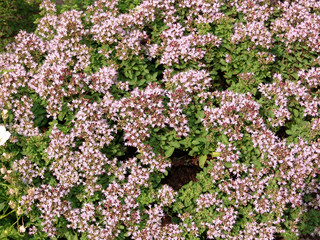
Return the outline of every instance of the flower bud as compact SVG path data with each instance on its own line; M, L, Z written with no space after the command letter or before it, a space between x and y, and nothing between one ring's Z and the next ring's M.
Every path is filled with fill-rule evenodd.
M8 109L12 109L12 104L9 102L7 102L7 107Z
M19 226L19 231L20 233L24 233L26 230L24 226Z
M33 186L31 189L30 187L27 191L28 195L33 195L35 191L35 189Z
M2 116L3 120L7 119L8 117L8 110L4 109L2 112Z
M11 177L9 175L6 175L2 178L5 180L9 182L11 181Z
M11 200L10 200L8 204L9 204L9 205L13 210L16 206L16 203Z
M15 190L11 188L9 190L9 195L14 195L15 194Z
M17 212L18 215L22 215L23 213L23 211L21 207L18 207Z
M11 155L7 153L4 153L2 154L4 158L5 156L6 159L10 159Z
M9 76L9 75L7 71L4 71L3 73L3 77L4 75L7 79Z
M5 167L2 167L0 170L1 174L6 174L7 170Z

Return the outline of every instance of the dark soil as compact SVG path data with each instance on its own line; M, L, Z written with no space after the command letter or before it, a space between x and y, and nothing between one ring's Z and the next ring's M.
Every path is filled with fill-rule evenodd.
M190 182L191 181L195 182L197 181L196 176L196 174L200 172L199 167L191 166L182 166L178 167L173 167L170 171L168 175L162 182L163 184L167 184L172 187L175 191L179 190L184 185Z
M165 213L165 216L160 220L162 220L161 225L164 226L172 223L172 217L167 213Z
M197 182L196 174L202 171L202 169L198 166L198 162L197 158L193 158L187 154L189 153L181 150L175 150L171 158L172 160L172 166L167 176L163 179L162 178L161 184L166 184L170 186L176 191L180 189L184 185L189 183L190 181Z
M222 71L218 70L219 82L221 86L223 91L227 90L230 86L227 82L225 76L224 78L224 73Z

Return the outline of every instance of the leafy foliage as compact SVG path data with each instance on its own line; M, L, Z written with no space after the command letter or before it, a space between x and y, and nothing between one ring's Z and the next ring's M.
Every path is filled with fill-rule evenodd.
M13 41L14 36L22 29L28 32L33 32L36 26L34 23L35 20L40 17L39 14L39 6L40 0L33 0L29 2L22 0L5 0L0 2L0 17L1 21L0 28L0 48L3 52L4 46Z

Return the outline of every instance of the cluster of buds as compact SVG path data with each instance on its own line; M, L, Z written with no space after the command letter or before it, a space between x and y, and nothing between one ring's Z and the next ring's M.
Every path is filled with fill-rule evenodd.
M269 64L274 62L275 60L275 55L267 52L258 52L257 54L258 62L262 64Z
M12 170L3 170L6 168L4 167L2 168L1 169L1 173L4 172L4 174L3 179L10 183L14 181L13 172Z
M5 109L3 110L1 115L3 120L6 120L8 117L8 111L9 110Z

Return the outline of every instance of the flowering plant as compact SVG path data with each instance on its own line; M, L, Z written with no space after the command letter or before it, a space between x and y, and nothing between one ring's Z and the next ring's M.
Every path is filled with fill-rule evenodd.
M320 3L314 0L281 1L219 0L184 1L123 0L69 1L61 7L48 0L41 2L41 17L33 34L22 30L0 55L0 69L11 69L0 73L0 107L2 111L0 143L8 142L0 148L1 173L0 188L0 237L22 239L279 239L297 239L309 236L320 236L320 196L320 141L319 98L320 72L319 43Z

